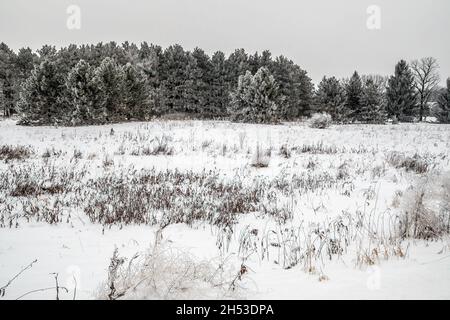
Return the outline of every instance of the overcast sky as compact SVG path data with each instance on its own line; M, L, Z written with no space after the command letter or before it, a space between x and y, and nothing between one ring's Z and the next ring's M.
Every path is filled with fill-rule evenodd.
M93 43L113 40L120 43L126 40L138 43L145 41L165 46L178 43L190 51L197 45L210 53L220 49L228 54L236 48L244 48L249 52L269 49L274 56L282 54L292 59L308 72L316 84L324 75L342 77L350 76L354 70L364 73L392 74L396 61L402 58L409 60L426 56L432 56L438 59L442 81L450 75L450 43L448 34L450 30L450 0L444 0L275 0L64 0L0 0L0 39L15 50L26 45L36 50L44 44L52 44L58 47L73 43ZM369 30L366 25L368 15L366 11L369 5L378 5L381 10L381 30ZM78 5L81 10L81 29L69 30L66 25L69 15L65 12L70 4Z

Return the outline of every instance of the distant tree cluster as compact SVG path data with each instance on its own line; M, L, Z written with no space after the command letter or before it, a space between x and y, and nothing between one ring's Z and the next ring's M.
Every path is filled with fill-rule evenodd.
M367 123L385 123L387 119L399 121L410 122L417 120L422 121L424 117L430 114L431 105L437 105L433 114L440 122L448 122L449 120L444 121L448 115L448 90L439 89L438 85L440 80L437 70L438 66L435 58L425 58L413 61L410 66L404 59L397 63L394 74L390 78L377 75L365 75L361 76L355 71L351 78L339 80L334 77L324 77L319 84L315 94L315 110L330 114L335 122L342 123L356 122Z
M384 123L388 115L386 109L386 97L385 92L386 80L384 77L375 75L367 75L361 76L355 71L351 78L339 80L334 77L326 78L325 76L317 88L316 95L316 110L330 114L335 122L342 123L358 122L367 123Z
M430 114L443 122L449 122L449 95L448 90L438 88L439 78L437 61L432 58L425 58L408 64L402 60L396 66L394 75L389 78L377 75L359 75L356 71L349 79L323 78L316 90L306 71L284 56L272 58L270 51L252 54L246 53L244 49L237 49L227 57L220 50L209 57L200 47L188 52L179 45L174 45L164 49L159 46L143 43L139 46L126 42L121 45L110 42L93 45L72 45L58 50L52 46L45 45L35 53L29 48L20 49L16 54L5 43L0 43L0 104L6 117L16 112L20 117L20 123L30 125L74 125L97 124L135 120L147 120L153 117L180 113L190 117L230 119L234 121L261 123L274 123L308 116L315 112L325 112L331 115L333 121L339 123L384 123L388 118L403 121L421 120Z
M179 44L164 49L144 42L139 46L126 42L120 46L112 42L106 44L71 46L58 50L51 46L44 46L35 54L29 49L22 49L16 54L2 43L0 49L0 63L1 102L7 115L15 111L20 115L22 124L38 125L47 124L77 125L106 123L133 120L146 120L154 116L176 113L190 114L194 117L225 118L254 122L274 122L308 115L313 96L313 84L305 71L288 59L282 56L272 59L269 51L249 55L242 49L238 49L228 57L220 51L208 56L203 50L196 48L192 52L184 50ZM250 77L252 89L242 87ZM246 97L240 96L243 91Z

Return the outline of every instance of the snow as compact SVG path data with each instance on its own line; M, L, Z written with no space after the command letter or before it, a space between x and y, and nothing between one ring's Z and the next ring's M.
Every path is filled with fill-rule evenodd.
M329 174L334 177L341 169L349 176L347 183L308 191L294 190L283 196L279 195L276 206L287 208L295 214L283 226L273 218L258 211L240 215L231 235L228 250L217 246L218 239L224 236L218 228L202 221L189 225L178 223L167 226L162 232L162 241L167 245L190 253L200 261L207 260L215 263L216 259L229 259L229 269L238 271L242 262L249 270L241 284L244 297L250 299L450 299L450 243L448 235L433 241L407 239L400 244L406 252L406 258L390 255L388 259L381 258L373 265L358 265L356 260L358 244L353 242L342 254L331 259L317 259L314 272L305 271L303 262L284 270L278 247L263 247L263 237L286 237L284 230L301 230L298 242L303 246L314 228L324 228L337 219L356 220L358 209L368 221L378 221L377 230L388 232L390 220L403 209L392 205L396 192L404 193L418 178L419 174L390 166L386 161L386 154L395 151L411 156L417 153L432 165L432 172L440 176L450 169L450 126L425 123L378 126L374 125L356 125L336 126L323 130L310 128L304 123L289 123L274 126L205 121L160 121L66 128L16 126L13 120L0 121L0 145L29 145L35 153L30 159L11 163L16 168L29 165L45 166L47 161L59 168L87 168L86 179L123 171L132 166L136 169L211 171L229 182L239 178L246 186L258 181L273 181L282 177L291 185L293 176ZM102 282L107 280L109 263L115 246L121 255L130 258L137 252L144 252L154 245L157 225L122 225L104 226L91 222L79 208L66 208L72 219L54 225L20 218L17 227L0 228L0 288L33 260L38 261L26 270L6 288L4 299L15 299L30 291L55 286L54 273L58 273L59 284L68 288L69 293L61 292L61 299L72 299L76 288L76 299L96 299ZM174 155L134 156L131 151L149 145L153 138L167 135ZM297 152L293 149L291 158L286 159L277 153L283 143L293 148L320 144L338 151L327 153ZM273 148L268 168L252 168L250 164L257 141L264 148ZM28 294L25 299L55 299L55 289ZM47 160L40 157L46 150L53 148L62 153ZM0 160L0 174L11 170L10 163ZM0 203L15 201L10 195L0 192ZM105 156L114 160L111 167L103 166ZM82 151L82 159L73 159L74 150ZM244 248L243 240L246 236L250 245ZM263 257L264 248L269 250L271 255ZM258 230L258 236L252 236L250 230ZM312 169L307 165L311 162L317 165ZM46 201L45 195L35 201Z

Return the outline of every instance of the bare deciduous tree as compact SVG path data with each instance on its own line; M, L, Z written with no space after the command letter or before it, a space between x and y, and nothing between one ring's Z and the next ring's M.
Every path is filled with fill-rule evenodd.
M422 122L425 111L428 102L433 91L439 83L440 79L438 71L439 66L436 59L432 57L426 57L419 60L412 61L411 65L411 69L413 73L415 79L414 84L418 96L420 121Z

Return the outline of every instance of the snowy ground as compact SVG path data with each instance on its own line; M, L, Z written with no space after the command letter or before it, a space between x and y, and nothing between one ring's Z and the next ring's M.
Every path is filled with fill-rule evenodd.
M450 127L436 124L366 125L334 126L326 130L311 129L304 123L290 123L278 126L255 125L200 121L170 121L71 128L21 127L8 120L0 122L0 146L25 146L30 153L20 159L0 158L0 288L31 262L38 260L5 288L3 299L15 299L33 290L48 289L27 294L24 299L54 299L56 295L54 273L58 274L59 285L68 288L68 292L60 291L60 299L90 299L104 296L100 288L108 278L108 268L115 246L128 263L135 253L153 252L155 243L187 253L193 261L204 262L214 270L219 270L224 283L219 286L205 280L204 289L191 290L198 279L178 285L168 285L172 290L162 292L148 288L124 297L153 298L353 299L450 299L450 242L447 234L441 233L427 240L412 236L402 237L406 212L413 212L419 195L421 210L433 219L433 225L448 225L450 178ZM269 166L260 168L252 166L258 146ZM169 267L159 265L153 271L164 284Z

